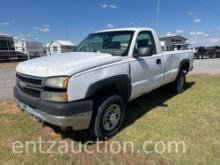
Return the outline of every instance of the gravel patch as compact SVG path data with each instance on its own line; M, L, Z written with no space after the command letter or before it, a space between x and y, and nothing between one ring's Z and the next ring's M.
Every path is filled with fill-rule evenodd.
M17 63L0 63L0 101L3 101L8 100L13 98L13 88L15 84L15 70Z
M209 74L213 75L216 74L220 74L220 58L216 59L203 59L195 60L194 63L194 68L192 72L190 73L193 74Z

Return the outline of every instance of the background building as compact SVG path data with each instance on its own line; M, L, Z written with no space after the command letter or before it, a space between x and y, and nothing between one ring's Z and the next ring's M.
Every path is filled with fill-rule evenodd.
M160 37L160 41L161 45L163 51L170 51L185 50L189 49L189 44L187 44L188 39L184 37L180 36L176 35L178 36L172 36Z
M46 53L44 49L43 44L42 42L34 41L17 41L19 42L15 43L15 50L18 52L20 52L27 55L28 59L36 57L38 57L46 55Z
M15 54L14 40L13 37L9 36L5 34L1 34L0 32L0 61L10 60L8 59L13 58L14 58Z
M76 45L69 41L61 40L56 40L47 44L47 55L61 54L62 53L69 52L73 52L75 50L76 46Z

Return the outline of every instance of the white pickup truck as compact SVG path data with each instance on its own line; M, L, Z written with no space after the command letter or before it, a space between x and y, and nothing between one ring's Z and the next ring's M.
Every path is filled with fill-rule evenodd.
M30 113L45 122L64 128L70 128L77 130L89 129L94 136L98 138L104 138L111 137L119 131L125 118L126 106L128 102L157 88L166 84L172 84L174 90L178 93L183 92L185 81L185 76L193 67L193 52L189 51L184 51L162 52L159 40L154 30L147 28L125 28L121 29L115 29L96 32L89 35L78 47L76 52L67 53L59 55L44 57L26 61L19 64L16 69L16 77L17 83L14 89L14 93L18 106L23 110Z

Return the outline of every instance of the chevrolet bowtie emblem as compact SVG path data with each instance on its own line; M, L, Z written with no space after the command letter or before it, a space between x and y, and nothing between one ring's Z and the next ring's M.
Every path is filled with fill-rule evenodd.
M23 89L25 87L25 83L21 81L18 81L18 83Z

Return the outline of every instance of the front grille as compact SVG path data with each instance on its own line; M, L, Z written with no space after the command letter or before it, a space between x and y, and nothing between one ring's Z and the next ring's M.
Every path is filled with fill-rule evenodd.
M38 85L42 85L42 80L44 79L37 77L29 76L17 73L16 75L17 79L18 79L27 83Z
M42 91L32 90L34 89L23 88L20 86L18 86L20 90L28 95L35 97L40 98L41 92Z
M43 80L43 78L30 76L18 73L16 73L16 77L17 85L21 91L28 95L35 97L40 98L40 95L43 88L42 86Z

